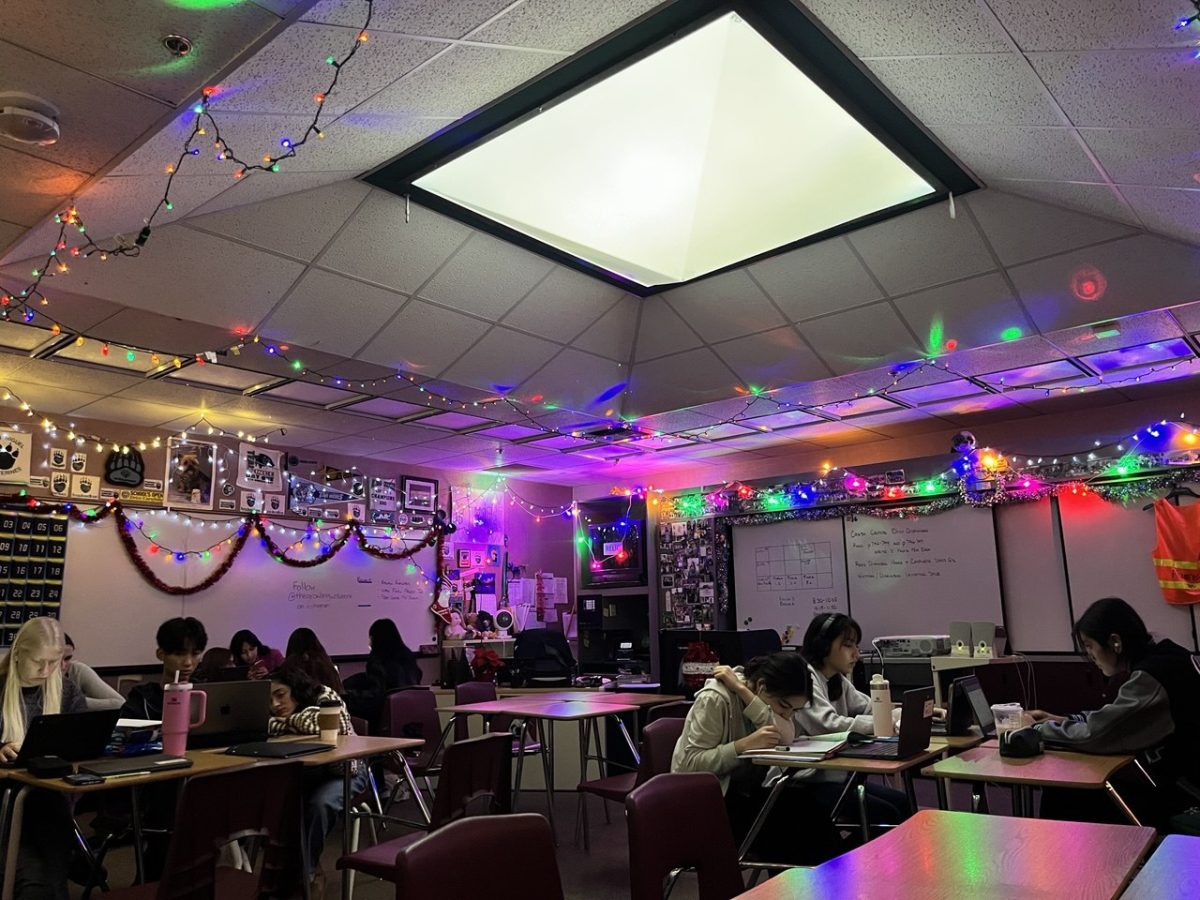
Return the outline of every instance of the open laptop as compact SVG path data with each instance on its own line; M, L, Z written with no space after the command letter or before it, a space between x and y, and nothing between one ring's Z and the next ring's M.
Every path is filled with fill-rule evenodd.
M903 696L900 730L897 738L877 738L870 742L844 748L836 756L848 758L907 759L924 752L929 745L933 716L934 692L932 687L907 690Z
M200 687L207 694L205 722L189 731L187 745L189 749L203 749L264 740L268 737L267 727L270 714L270 681L253 681L206 683Z
M119 716L119 710L100 710L88 712L40 715L33 718L26 730L26 735L17 757L11 762L0 764L5 768L25 768L30 759L41 756L57 756L69 762L77 762L98 757L103 753L111 738Z
M947 724L941 731L935 725L933 733L954 736L970 735L972 725L977 725L985 738L995 736L995 724L990 705L976 676L965 676L953 680L950 685Z

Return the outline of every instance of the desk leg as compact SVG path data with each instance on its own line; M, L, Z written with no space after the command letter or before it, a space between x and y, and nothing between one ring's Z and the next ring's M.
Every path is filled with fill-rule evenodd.
M552 739L554 722L550 720L536 720L542 740L542 748L541 755L547 802L547 818L550 825L554 841L557 847L557 834L554 813L554 789L553 750Z
M935 782L937 794L938 806L940 810L949 810L949 779L943 778L934 778Z
M903 771L901 776L904 789L909 805L911 813L916 814L918 811L918 806L913 775L913 767Z
M591 736L590 720L582 719L578 723L580 778L580 784L587 780L587 769ZM577 789L577 834L580 824L582 827L584 850L590 850L589 825L587 818L586 793Z
M792 776L784 775L776 781L766 799L761 810L751 826L738 850L738 857L739 863L745 858L758 834L761 830L771 810L777 801L780 793Z
M625 724L619 715L612 716L616 721L623 737L626 742L629 749L636 764L640 766L640 755L636 745L629 733Z
M342 796L343 804L342 817L343 821L342 836L342 852L345 856L351 852L352 834L352 812L351 808L352 796L352 763L348 760L343 766L343 775ZM351 869L343 869L341 883L341 894L342 900L350 900L352 892Z
M861 834L864 844L870 842L870 825L866 801L866 788L865 777L855 785L855 790L860 819Z
M1143 825L1115 788L1110 781L1106 781L1104 787L1123 814L1130 820L1133 825L1139 826Z
M131 818L135 864L135 884L141 884L145 882L145 873L143 839L143 830L141 816L139 791L136 786L130 786Z
M513 724L518 728L518 750L515 777L515 787L513 791L510 806L510 811L516 813L519 800L525 752L525 745L528 728L526 720L520 717L514 717Z
M19 855L20 836L23 823L23 806L29 788L22 786L15 790L11 797L6 803L6 820L7 844L3 876L3 886L0 895L5 900L13 900L15 893L15 871Z

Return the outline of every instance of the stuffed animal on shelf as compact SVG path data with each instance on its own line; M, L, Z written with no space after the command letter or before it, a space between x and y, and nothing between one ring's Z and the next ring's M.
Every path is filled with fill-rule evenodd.
M462 614L456 610L452 610L450 614L449 622L445 627L445 638L450 639L463 639L466 634L466 630L464 626Z

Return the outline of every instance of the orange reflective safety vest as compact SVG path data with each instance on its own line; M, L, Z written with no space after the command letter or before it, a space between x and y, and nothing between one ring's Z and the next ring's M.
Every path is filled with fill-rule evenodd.
M1157 543L1151 555L1160 587L1167 604L1200 604L1200 504L1178 507L1163 498L1154 503L1156 521Z

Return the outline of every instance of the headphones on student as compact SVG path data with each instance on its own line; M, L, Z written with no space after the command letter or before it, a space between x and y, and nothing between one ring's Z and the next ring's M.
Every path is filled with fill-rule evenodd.
M823 638L828 630L831 628L836 620L842 617L842 614L838 613L831 613L826 614L826 618L819 630L818 635L818 639Z

